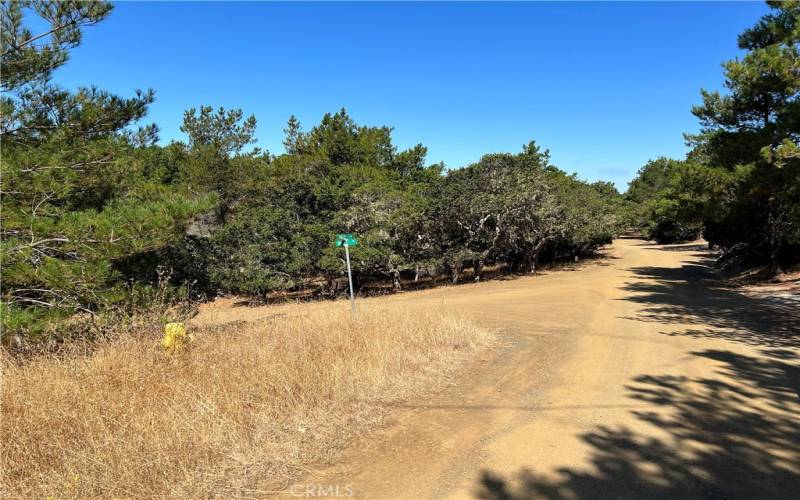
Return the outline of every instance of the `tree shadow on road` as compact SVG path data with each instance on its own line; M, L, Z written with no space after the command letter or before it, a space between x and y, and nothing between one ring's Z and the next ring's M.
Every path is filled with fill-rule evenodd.
M639 315L627 319L673 325L666 335L724 339L762 348L757 354L747 355L721 349L703 349L690 354L713 362L718 368L713 377L695 378L671 375L639 375L626 388L630 399L647 407L630 411L639 423L653 430L645 434L626 426L599 426L580 437L590 450L586 465L578 468L565 467L549 473L526 468L509 477L486 469L475 488L474 495L483 499L512 500L532 498L563 499L723 498L738 499L794 499L800 493L800 371L798 345L798 311L753 299L719 285L705 260L677 268L641 267L631 270L641 279L623 286L633 295L624 299L645 305Z
M800 348L800 308L794 303L759 300L745 296L730 287L725 287L715 279L707 259L698 263L687 263L679 268L657 267L638 267L631 270L637 277L645 279L626 284L623 289L634 294L622 300L645 304L644 308L638 316L627 319L673 325L690 325L685 331L664 331L664 335L725 339L731 341L772 348ZM691 325L698 325L695 329Z
M706 350L692 354L718 362L720 379L692 379L667 375L637 377L628 388L630 398L650 404L651 410L631 412L641 421L651 424L660 430L659 438L640 435L628 428L600 426L580 438L591 447L591 459L585 468L562 468L554 475L544 475L526 468L510 478L485 470L475 490L476 497L484 499L579 499L706 498L778 499L796 498L800 487L800 405L795 367L781 357L797 358L786 351L767 358L756 358L719 350Z

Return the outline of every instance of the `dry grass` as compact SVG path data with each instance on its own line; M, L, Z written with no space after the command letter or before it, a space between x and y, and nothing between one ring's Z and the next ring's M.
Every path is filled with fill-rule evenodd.
M3 354L2 487L5 495L16 498L42 497L261 497L317 464L329 462L355 434L380 424L387 404L416 397L442 380L467 354L490 341L490 334L454 313L435 306L410 309L400 304L376 302L365 305L353 320L345 303L285 306L280 313L257 322L195 327L196 340L187 351L168 356L158 347L156 335L125 338L100 346L91 356L39 357L21 364Z

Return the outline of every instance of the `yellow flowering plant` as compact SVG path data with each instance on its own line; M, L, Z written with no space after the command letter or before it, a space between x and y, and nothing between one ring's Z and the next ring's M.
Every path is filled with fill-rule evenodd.
M194 340L193 336L187 333L185 325L179 322L170 322L165 325L164 332L164 336L162 339L161 344L167 352L174 352L182 349Z

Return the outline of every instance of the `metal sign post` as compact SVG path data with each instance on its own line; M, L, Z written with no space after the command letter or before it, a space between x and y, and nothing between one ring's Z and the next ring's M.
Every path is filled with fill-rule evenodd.
M352 313L355 314L356 309L355 308L353 285L351 269L349 253L349 244L345 240L344 245L346 257L347 268L349 285L349 290L351 306Z
M349 247L358 245L358 240L352 234L346 233L344 234L337 234L336 239L336 246L339 247L343 246L345 250L349 287L349 292L352 312L354 315L356 311L355 307L353 283L349 253Z

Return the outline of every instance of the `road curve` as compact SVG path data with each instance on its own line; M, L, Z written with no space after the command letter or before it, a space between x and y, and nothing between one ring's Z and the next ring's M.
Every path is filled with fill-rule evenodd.
M485 353L447 389L421 403L393 408L391 425L352 445L338 464L303 480L362 498L600 499L605 498L797 498L800 486L800 323L796 310L765 305L713 281L706 252L698 245L658 247L636 239L620 239L599 259L572 271L556 271L533 277L504 280L398 295L396 301L443 301L501 332L498 346Z

